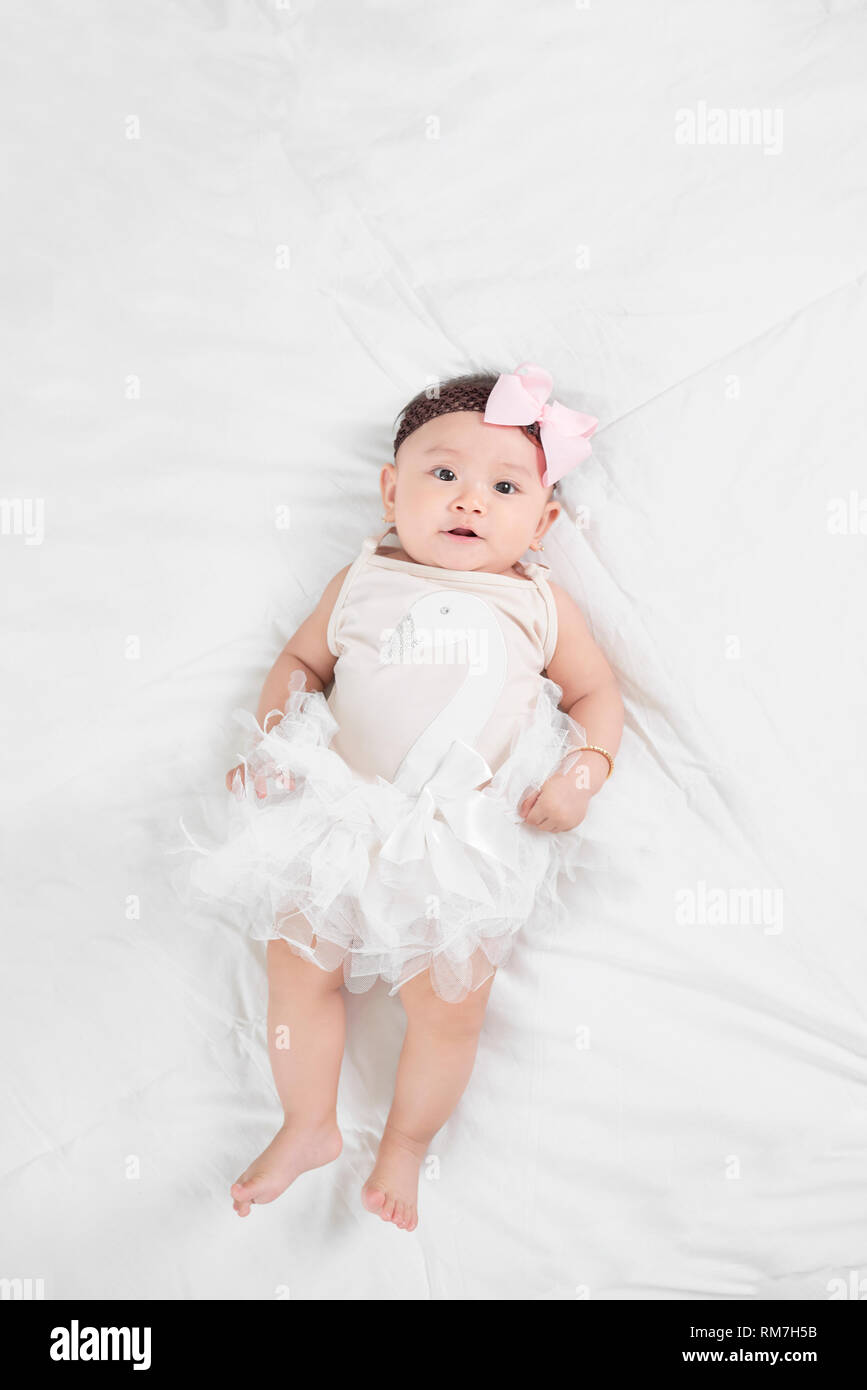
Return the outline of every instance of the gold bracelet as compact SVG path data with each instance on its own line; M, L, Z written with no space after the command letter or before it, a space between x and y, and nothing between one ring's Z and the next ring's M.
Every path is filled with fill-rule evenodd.
M610 777L614 769L614 759L610 753L602 747L595 745L585 745L577 752L588 751L595 751L603 755L609 763L609 769L605 781Z

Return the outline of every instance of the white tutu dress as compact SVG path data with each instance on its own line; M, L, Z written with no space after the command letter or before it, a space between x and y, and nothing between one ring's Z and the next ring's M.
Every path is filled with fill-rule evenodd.
M558 707L562 689L542 674L557 645L557 613L544 565L525 564L520 577L420 565L378 552L382 537L368 536L343 582L328 625L328 648L337 659L331 693L306 691L303 673L294 672L284 716L266 735L248 710L233 713L249 733L243 800L226 795L228 832L211 846L194 839L188 878L195 898L232 904L257 939L284 938L296 953L330 971L342 965L346 988L361 993L382 977L393 992L426 969L439 996L458 1002L507 960L516 932L536 913L550 924L564 907L556 885L561 872L573 878L582 832L550 832L525 824L517 810L528 791L539 787L586 738L584 730ZM255 775L269 775L267 799L255 796ZM294 778L292 790L275 785L274 772Z

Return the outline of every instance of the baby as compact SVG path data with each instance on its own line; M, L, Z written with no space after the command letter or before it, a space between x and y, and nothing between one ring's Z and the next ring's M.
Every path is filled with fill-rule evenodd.
M367 1210L409 1232L416 1226L419 1164L468 1085L495 971L506 962L515 934L535 911L552 918L563 905L556 888L561 873L571 874L588 805L611 773L622 734L623 708L615 677L574 602L525 551L537 552L560 511L556 480L588 456L596 419L547 400L552 382L546 371L528 362L512 373L458 377L418 394L401 413L393 460L379 477L387 530L365 540L360 554L329 581L316 607L289 640L264 682L249 755L226 775L236 823L226 843L196 862L194 880L206 894L242 904L257 936L267 940L269 1056L285 1120L271 1142L230 1189L239 1216L278 1197L303 1171L335 1161L342 1148L335 1105L345 1037L344 987L359 992L382 978L400 998L407 1021L392 1104L362 1200ZM390 530L400 545L382 546Z

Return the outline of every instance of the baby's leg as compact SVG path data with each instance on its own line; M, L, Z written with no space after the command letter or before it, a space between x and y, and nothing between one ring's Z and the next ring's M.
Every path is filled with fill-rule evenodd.
M267 948L269 995L267 1023L269 1054L275 1083L284 1113L284 1122L273 1140L230 1189L238 1215L248 1216L252 1203L268 1203L280 1195L302 1172L334 1160L343 1148L336 1119L337 1086L345 1039L345 1011L342 991L343 969L328 972L296 955L283 939L269 940Z
M363 1204L370 1211L406 1230L414 1230L417 1224L417 1188L419 1167L433 1138L452 1113L469 1080L474 1064L478 1042L494 975L459 1003L447 1003L435 993L427 971L410 981L399 991L407 1016L406 1033L399 1062L393 1102L380 1143L376 1164L362 1191Z

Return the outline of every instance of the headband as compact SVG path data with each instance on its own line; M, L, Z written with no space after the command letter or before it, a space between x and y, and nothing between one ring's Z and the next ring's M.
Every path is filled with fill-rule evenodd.
M475 410L483 413L485 422L521 427L534 443L541 445L545 461L542 484L549 487L590 456L591 450L588 441L599 423L595 417L572 410L556 401L547 402L553 385L551 375L542 367L529 362L521 364L513 373L503 373L494 379L483 374L458 378L444 383L442 393L432 397L418 395L405 410L394 441L395 456L403 440L430 420L446 413Z

